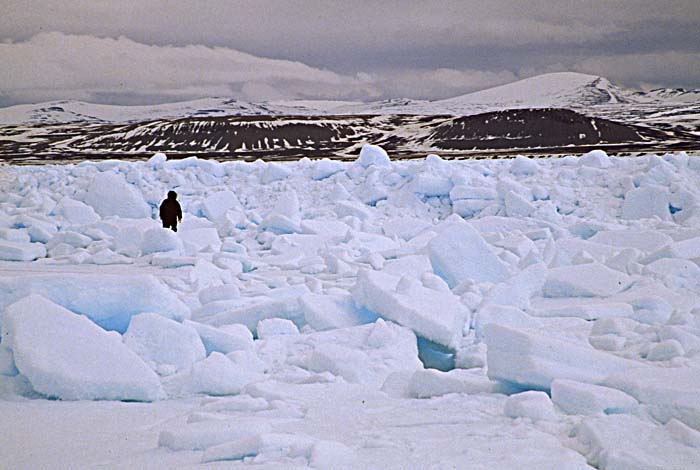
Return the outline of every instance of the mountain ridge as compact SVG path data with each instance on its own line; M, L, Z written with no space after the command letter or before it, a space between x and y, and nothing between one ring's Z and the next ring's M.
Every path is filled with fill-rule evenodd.
M247 102L224 97L204 98L195 100L151 105L128 106L97 104L72 100L59 100L42 103L17 105L0 109L0 125L22 125L90 122L95 123L128 123L189 117L243 116L250 115L362 115L366 114L469 115L506 109L545 108L579 108L622 105L639 106L659 105L663 107L693 104L700 105L700 90L661 88L647 92L619 87L603 77L572 72L557 72L530 77L506 84L442 100L430 101L407 99L395 99L366 103L362 102L307 100L293 100L262 102Z

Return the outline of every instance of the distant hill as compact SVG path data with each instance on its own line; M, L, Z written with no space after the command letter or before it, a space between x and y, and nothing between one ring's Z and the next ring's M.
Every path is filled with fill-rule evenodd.
M700 90L668 89L658 89L646 92L616 86L603 77L571 72L563 72L539 75L503 85L443 100L431 101L396 99L369 103L334 101L283 101L254 103L234 100L227 98L209 98L157 105L125 106L95 104L78 101L57 101L0 108L0 125L54 124L83 122L126 123L193 117L246 116L259 115L299 115L303 116L357 114L469 115L483 112L517 108L557 108L576 109L617 105L621 107L640 105L675 106L693 104L700 106Z
M663 150L700 149L700 91L676 89L659 89L646 92L616 86L603 77L567 72L540 75L493 88L438 101L392 100L368 103L327 101L293 101L250 103L223 98L212 98L150 106L112 106L73 101L64 101L0 108L0 160L35 160L105 158L146 158L156 151L165 152L174 157L194 155L224 159L278 159L323 156L351 158L363 142L379 143L397 155L414 156L434 151L447 156L460 156L481 152L573 153L594 146L618 150L659 149Z

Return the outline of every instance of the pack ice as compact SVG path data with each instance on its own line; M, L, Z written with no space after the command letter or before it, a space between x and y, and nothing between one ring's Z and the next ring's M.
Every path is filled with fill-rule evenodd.
M447 161L434 154L416 161L393 161L383 148L365 144L355 162L307 159L286 163L169 159L162 153L145 162L108 161L60 165L4 166L0 185L0 412L21 424L11 428L7 466L107 466L116 451L121 466L174 468L203 462L252 463L273 467L366 468L487 468L642 469L700 468L700 191L697 159L684 153L617 158L598 150L582 156ZM71 421L81 437L68 444L91 446L95 453L70 452L82 461L60 461L38 443L26 462L18 446L22 431ZM157 208L169 190L176 190L184 215L177 233L161 227ZM87 418L97 412L94 422L134 424L104 433L129 437L133 447L101 441ZM91 403L84 400L147 401L131 416L128 403ZM76 402L63 409L42 397ZM143 410L160 417L145 424Z

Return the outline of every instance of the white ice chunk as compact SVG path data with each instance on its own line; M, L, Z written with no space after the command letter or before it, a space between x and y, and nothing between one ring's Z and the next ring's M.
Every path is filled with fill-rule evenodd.
M102 274L98 276L87 274L62 273L62 274L16 275L9 277L0 277L0 311L10 303L32 293L40 295L74 312L85 315L103 328L125 331L132 315L144 312L155 312L167 318L179 320L189 317L189 309L177 297L174 293L153 276L136 274L124 275Z
M84 248L88 246L92 241L90 238L77 232L68 230L69 231L63 231L56 234L50 239L47 245L50 250L53 247L62 243L69 245L76 248Z
M677 441L682 443L689 447L700 448L700 431L695 430L687 426L681 422L675 419L671 419L665 426L665 430Z
M242 325L229 325L229 331L224 331L223 327L217 328L197 322L186 320L182 323L195 329L199 335L208 355L212 352L216 351L225 354L235 351L242 350L251 350L255 347L252 335L248 329Z
M424 195L424 196L431 197L445 196L449 195L453 185L452 181L448 177L422 173L418 173L413 179L408 186L412 192Z
M323 469L338 468L350 468L357 467L354 451L349 447L337 441L320 440L314 443L311 452L309 460L309 466L313 468Z
M660 427L631 415L614 415L598 418L590 418L581 422L574 430L576 438L590 464L602 470L686 470L699 467L700 461L700 454L697 449L685 445L675 440Z
M157 376L140 358L123 344L120 336L101 329L85 317L71 312L40 296L31 295L7 307L3 323L3 342L12 348L17 369L31 382L33 389L46 396L67 400L127 400L150 401L162 398L164 394Z
M510 166L509 171L514 175L524 176L527 175L533 175L538 172L539 166L536 160L519 155L515 157L515 158Z
M47 252L45 246L40 243L18 242L4 240L0 239L0 260L9 261L32 261L46 256Z
M158 445L174 451L189 450L203 450L227 442L233 441L253 435L271 431L271 425L259 419L248 419L239 417L234 420L211 420L189 423L161 431L159 438Z
M579 257L584 254L598 262L602 262L611 258L620 253L621 249L607 244L595 243L590 241L577 238L561 238L556 241L555 246L556 249L555 258L549 263L550 267L557 267L575 264L583 264L580 262L576 262L575 258Z
M270 336L279 335L290 335L299 334L299 330L295 324L289 320L280 318L270 318L259 321L256 329L259 338L263 339Z
M664 340L675 340L679 342L686 353L693 354L700 351L700 332L696 330L694 334L679 326L673 325L663 325L658 332L659 339Z
M226 190L216 192L206 197L202 202L202 211L205 217L211 221L215 222L220 221L227 211L234 209L240 210L242 207L236 195L231 191Z
M504 282L495 285L487 294L484 299L484 304L510 305L525 310L530 309L530 301L534 296L542 293L547 271L546 266L542 263L538 263L529 266Z
M514 418L528 418L534 421L547 420L551 421L558 419L552 402L547 394L541 391L536 391L532 390L512 395L506 401L504 407L504 414L509 417Z
M25 229L12 229L0 228L0 240L13 242L28 243L31 241L31 238Z
M473 322L475 333L477 338L483 337L483 332L485 325L492 323L517 328L531 328L535 329L543 326L539 320L527 314L517 307L494 304L488 304L483 306L475 313Z
M382 225L382 229L385 235L392 237L396 236L404 240L409 240L415 237L420 233L430 228L432 225L416 218L403 216L387 219Z
M325 295L309 293L300 297L299 302L304 315L305 322L316 330L325 330L355 326L368 322L367 316L355 308L351 295Z
M387 260L382 268L383 272L397 276L402 276L407 275L419 278L426 272L432 272L432 266L428 257L424 255L409 255L393 259Z
M450 192L450 198L452 201L465 200L482 200L491 202L498 198L498 193L494 188L465 185L455 185Z
M50 239L55 233L55 228L52 230L47 230L44 226L36 225L32 225L27 228L27 232L30 238L31 243L32 242L47 243Z
M488 374L490 378L545 390L549 389L552 381L560 378L574 380L587 383L600 384L611 374L642 365L629 360L596 350L586 343L573 342L569 339L558 338L536 330L516 329L492 323L484 326L484 337L488 348L487 353Z
M371 173L372 176L362 183L358 185L353 193L357 199L367 205L376 206L379 201L386 200L389 194L385 185L376 178L376 173Z
M506 213L508 217L521 218L529 217L537 209L531 202L520 195L512 191L508 191L504 199Z
M593 320L612 317L627 318L634 316L634 310L633 306L627 303L617 302L607 302L596 299L596 302L583 303L581 302L572 302L562 306L554 306L543 308L536 308L532 310L532 314L539 317L574 317L586 320Z
M254 341L253 334L250 329L246 326L242 324L237 323L233 323L229 324L224 324L218 328L228 334L236 337L239 344L245 346L238 349L245 350L252 349L249 345L254 347Z
M300 224L301 220L299 201L296 191L291 190L282 194L269 214L261 223L260 228L279 234L301 232Z
M581 156L578 160L579 165L581 166L597 168L608 168L611 164L610 159L606 153L602 150L597 149L589 152Z
M258 434L254 436L240 439L208 448L203 454L202 461L204 463L226 460L241 460L245 457L251 457L271 455L277 458L302 459L309 460L314 446L317 440L311 437L294 434L270 434Z
M493 393L496 388L496 384L483 375L478 375L462 369L455 369L445 372L434 369L417 370L409 379L406 393L408 397L419 398L426 398L444 395L451 393L463 393L467 394L484 393Z
M324 158L315 162L312 170L311 177L315 180L321 180L329 177L336 173L341 172L344 168L343 163L335 160L331 160L327 158Z
M233 395L241 393L245 386L253 382L261 380L263 376L255 369L239 363L235 363L219 352L212 352L207 358L194 364L189 373L184 373L173 377L173 384L180 385L172 395L209 394L207 395Z
M158 169L162 168L164 164L167 160L167 155L161 152L157 152L147 161L147 165L155 169Z
M202 411L205 413L215 412L242 411L249 411L251 412L265 410L270 408L270 404L265 398L255 398L248 395L239 395L237 396L213 399L209 399L204 403L202 403ZM192 422L189 418L187 422Z
M252 331L256 328L259 321L268 318L284 318L294 321L298 324L302 323L303 313L299 304L299 298L309 292L308 287L302 284L284 288L272 289L264 295L248 298L242 306L239 300L213 302L204 306L199 310L195 312L195 319L202 319L206 317L206 322L214 326L219 326L234 323L239 323L244 325Z
M216 229L212 227L205 227L189 228L184 225L178 233L178 236L186 247L192 247L194 253L202 251L209 251L218 252L221 247L221 240Z
M631 413L638 407L638 402L631 396L616 389L564 379L557 379L552 382L551 391L552 401L567 414L582 415L610 414L619 413Z
M61 199L53 210L54 214L62 217L71 224L76 225L84 225L93 223L99 220L99 217L93 208L82 202L65 197Z
M613 270L604 265L597 263L588 263L577 265L553 268L548 271L543 290L546 297L607 297L615 294L628 287L631 281L630 277L618 271Z
M183 250L183 243L176 233L171 230L163 228L153 228L144 232L140 247L141 253L145 255L160 252L171 252L169 251L180 252Z
M152 313L143 313L132 317L128 328L123 337L124 343L157 371L178 372L190 367L193 363L205 358L205 348L196 330L189 325L185 325Z
M129 264L134 263L132 259L128 257L115 253L108 249L104 249L99 251L90 257L85 260L86 264L104 265L123 264Z
M647 360L654 361L667 361L679 356L682 356L685 352L681 343L674 339L668 339L653 346L647 355Z
M258 352L264 361L271 364L288 362L305 369L319 373L329 372L343 378L346 382L366 384L378 389L391 373L404 371L411 373L422 368L418 355L417 343L415 334L407 328L379 319L374 323L360 326L306 334L294 335L273 336L257 342ZM279 350L284 351L280 358Z
M657 260L665 258L674 258L692 260L700 259L700 237L693 237L693 238L677 241L669 244L652 253L641 261L644 263L650 263Z
M387 166L391 165L389 157L384 149L377 145L365 144L361 149L360 154L356 162L366 168L373 165L380 166Z
M644 368L618 372L605 380L605 385L621 390L634 397L641 403L649 406L657 419L664 423L672 418L676 418L696 430L700 430L700 400L698 400L698 391L700 387L700 373L697 368L689 367L647 367Z
M263 170L259 181L263 184L268 184L272 182L283 180L287 178L291 175L291 170L286 166L282 164L278 163L267 163L264 170Z
M480 200L476 199L462 199L454 202L453 205L453 213L460 216L465 218L469 218L488 207L493 205L493 201Z
M622 206L621 219L637 219L658 217L662 220L671 220L671 214L669 208L669 194L668 189L658 186L648 186L633 189L627 192Z
M610 317L604 317L596 320L591 329L591 335L598 335L613 334L623 336L628 335L633 332L637 324L635 321L619 316L612 316Z
M16 367L14 361L13 353L11 349L4 343L0 343L0 375L9 376L16 376L19 372Z
M213 286L200 290L198 296L201 303L205 304L216 301L237 299L241 297L240 290L235 284L227 284L229 285Z
M419 336L451 348L456 348L464 325L469 319L469 310L460 302L458 297L450 293L426 288L415 279L408 290L400 288L402 281L409 282L407 277L402 278L377 271L361 270L352 293L356 305L414 330Z
M309 234L320 235L328 237L344 237L350 228L347 224L341 221L335 220L308 219L301 222L301 227L305 234Z
M355 217L361 220L363 220L373 217L372 209L366 205L355 201L339 201L334 205L333 209L338 217L342 218L350 216Z
M98 173L88 187L85 199L85 203L93 207L98 214L103 217L112 216L118 216L124 218L147 218L151 217L151 209L135 186L127 183L122 175L110 171Z
M501 282L509 278L509 272L506 264L497 257L483 238L471 225L463 222L452 222L430 241L428 248L430 259L435 273L444 278L451 288L465 280L470 279L476 282Z
M512 192L522 197L526 201L532 201L533 197L532 190L526 186L508 177L503 177L496 183L496 188L500 201L504 202L509 192Z
M368 363L369 359L366 353L361 350L347 347L347 346L330 343L322 343L315 346L309 360L309 369L318 372L329 371L335 375L343 377L347 381L351 383L361 383L365 382L365 375L364 365Z
M216 286L232 282L232 276L228 269L222 269L218 267L204 258L201 257L196 259L193 269L189 273L189 282L196 288L206 288L210 286Z
M664 276L668 276L671 278L678 278L695 279L700 278L700 268L694 261L675 258L661 258L650 263L643 268L642 274L649 275Z
M657 250L672 242L672 238L668 235L658 231L648 230L611 230L609 231L599 231L587 240L591 242L614 246L622 248L635 248L643 252L652 252Z
M623 349L627 341L626 338L622 337L612 334L606 334L604 335L591 335L588 340L591 345L595 348L599 350L608 351L619 351Z

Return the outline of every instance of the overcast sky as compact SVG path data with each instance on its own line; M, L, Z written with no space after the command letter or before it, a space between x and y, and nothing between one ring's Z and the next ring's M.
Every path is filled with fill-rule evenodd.
M283 99L345 99L366 101L391 98L441 99L552 71L574 71L604 76L619 85L638 88L669 87L700 88L700 0L554 0L548 1L504 0L404 1L382 0L307 1L291 0L119 0L3 0L0 21L0 106L71 98L109 104L148 104L210 96L223 96L252 101Z

